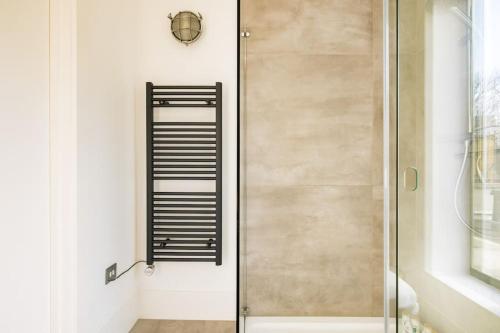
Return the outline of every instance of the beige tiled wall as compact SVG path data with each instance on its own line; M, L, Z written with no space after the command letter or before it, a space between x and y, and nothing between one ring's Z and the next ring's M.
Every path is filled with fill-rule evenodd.
M250 315L302 316L379 316L383 315L382 180L382 141L381 0L247 0L244 5L244 19L252 35L247 41L245 133L245 157L247 245L247 304Z

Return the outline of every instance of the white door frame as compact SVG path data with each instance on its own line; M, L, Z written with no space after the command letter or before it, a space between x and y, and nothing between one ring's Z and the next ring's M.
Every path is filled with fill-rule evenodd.
M50 333L77 333L77 189L77 29L77 5L76 0L48 0L50 4L50 118L50 234L51 239L50 260Z

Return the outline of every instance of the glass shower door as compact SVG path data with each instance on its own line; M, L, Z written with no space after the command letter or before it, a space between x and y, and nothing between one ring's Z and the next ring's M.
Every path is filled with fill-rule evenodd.
M425 252L422 241L424 230L424 204L427 176L424 159L426 149L425 140L424 86L425 60L424 54L425 46L425 14L424 1L412 0L399 0L397 5L398 19L397 39L398 43L397 59L398 65L397 90L397 124L398 128L397 143L397 254L397 304L398 332L413 332L412 328L407 326L407 321L421 316L416 287L425 271L424 256Z
M500 146L500 79L500 24L500 2L492 0L398 0L398 20L397 143L397 287L398 332L472 332L479 333L500 332L500 294L498 281L500 257L500 228L500 196L498 190L497 152Z
M240 84L240 314L248 332L256 332L264 325L282 325L298 331L303 324L308 332L332 330L331 326L349 326L369 325L382 329L384 308L383 232L382 115L381 86L382 80L381 1L283 1L241 0Z

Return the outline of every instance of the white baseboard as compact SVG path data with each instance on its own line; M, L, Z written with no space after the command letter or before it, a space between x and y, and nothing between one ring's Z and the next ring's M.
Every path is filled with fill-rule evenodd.
M209 292L203 291L176 291L154 290L140 290L140 299L139 318L144 319L185 320L219 320L223 321L227 320L232 321L236 319L236 297L234 292L220 291Z
M138 318L138 312L139 308L138 303L138 295L134 293L134 296L129 298L113 315L106 325L100 330L100 333L124 333L129 332L134 325Z

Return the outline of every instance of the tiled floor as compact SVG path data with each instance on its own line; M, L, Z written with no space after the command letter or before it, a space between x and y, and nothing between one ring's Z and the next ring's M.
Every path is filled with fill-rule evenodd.
M139 319L130 332L131 333L235 333L236 329L236 323L232 321L187 321L165 320L149 320Z

